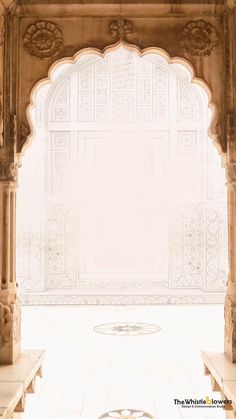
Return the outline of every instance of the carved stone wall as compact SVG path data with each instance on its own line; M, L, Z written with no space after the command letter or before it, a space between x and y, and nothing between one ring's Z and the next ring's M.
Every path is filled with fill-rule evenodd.
M93 17L88 16L89 6L84 5L83 9L74 7L65 7L63 19L58 12L52 17L51 12L47 19L38 19L30 17L30 11L35 9L29 5L24 9L28 11L27 16L21 16L20 22L19 69L25 74L30 70L30 76L19 80L20 114L20 120L27 124L27 120L25 112L33 88L36 83L46 77L52 64L64 57L71 57L83 48L92 47L102 49L121 40L137 45L142 49L155 46L163 49L172 57L180 57L190 61L198 77L206 81L212 89L212 101L217 107L217 114L212 124L212 133L225 151L224 127L219 124L220 119L224 112L224 100L222 79L220 77L223 71L223 52L222 47L224 30L221 17L219 16L220 6L216 7L215 11L211 8L212 14L209 15L209 5L206 9L207 17L192 18L189 7L180 6L182 13L182 18L175 17L175 11L163 15L163 6L155 5L151 18L148 6L140 5L139 17L133 17L134 10L130 7L126 17L114 18L116 8L114 4L103 16L97 7L93 11ZM213 66L217 66L219 72L215 73L210 71ZM76 18L72 18L71 13L72 8L75 12ZM125 6L121 15L125 15ZM201 15L204 14L204 9L201 9ZM161 13L162 17L157 16Z
M66 295L81 294L104 296L109 293L113 296L133 295L133 302L137 301L136 294L142 293L155 295L164 294L165 298L172 293L181 303L183 294L195 294L196 301L215 302L223 299L227 277L227 230L226 195L224 172L220 167L220 159L207 134L210 116L205 90L197 84L191 84L191 74L183 65L171 63L156 50L140 57L136 49L123 44L118 48L112 49L102 58L92 50L72 64L58 67L53 83L44 86L39 90L31 113L36 132L34 141L26 157L20 175L20 188L18 196L17 273L24 301L34 302L35 298L51 301L51 295L56 292L60 302ZM129 171L125 173L125 159L119 160L119 153L130 156L130 170L141 171L131 189L140 188L138 194L142 194L142 184L146 181L146 190L150 180L156 184L153 194L157 202L154 213L143 205L146 216L135 221L135 211L131 216L136 225L133 237L138 230L140 243L151 238L147 228L157 232L152 247L146 246L131 255L124 242L120 247L119 255L112 251L112 244L119 248L119 241L114 226L120 222L120 213L102 215L97 211L98 205L92 198L106 180L100 176L106 166L108 177L112 178L111 165L116 168L116 177L120 178L120 189L125 189L121 176L127 176L125 183L130 182ZM96 248L96 230L105 226L109 231L113 231L113 237L107 235L107 249L102 250L102 238L106 233L104 228ZM116 202L115 208L120 204L116 192L113 197L110 184L106 206L110 207L110 201ZM113 33L129 27L123 20L111 25ZM140 147L148 160L148 165L142 159L135 163ZM96 177L90 183L91 170L101 161ZM112 143L117 144L115 158L112 164ZM137 268L140 261L146 259L146 268ZM146 145L142 145L137 129L141 132ZM113 134L119 129L120 140L116 140ZM82 232L93 227L91 236ZM171 203L165 202L168 193L171 197ZM81 191L86 184L87 196ZM129 212L127 196L124 204ZM110 149L106 160L104 150ZM88 215L94 206L94 216ZM86 161L91 161L91 167L87 167ZM29 186L28 173L32 178ZM130 134L126 136L127 126Z

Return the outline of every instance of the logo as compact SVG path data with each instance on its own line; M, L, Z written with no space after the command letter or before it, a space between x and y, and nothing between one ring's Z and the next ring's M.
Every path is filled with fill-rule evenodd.
M201 399L191 398L182 399L182 400L175 398L174 400L174 404L177 405L181 406L183 408L223 408L227 406L232 405L232 400L225 399L225 400L218 399L214 399L208 396L207 396L203 399L202 397Z

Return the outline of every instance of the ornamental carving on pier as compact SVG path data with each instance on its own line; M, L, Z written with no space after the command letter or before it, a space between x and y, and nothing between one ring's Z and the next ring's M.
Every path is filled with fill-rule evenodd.
M231 300L229 296L226 296L224 309L225 327L225 337L229 342L232 341L235 346L236 342L236 307Z
M229 184L236 185L236 163L232 163L228 162L226 164L226 177Z
M8 344L8 343L12 341L13 333L13 313L12 306L4 305L0 303L0 341L2 345Z
M16 343L20 340L21 330L21 321L20 308L20 304L18 299L14 302L16 303L8 305L4 305L0 302L0 345L7 345L12 342L13 339Z
M17 138L17 119L15 114L11 114L10 116L10 120L9 127L10 134L9 136L12 143L12 144L16 144Z
M19 142L18 147L20 152L21 151L23 147L27 140L28 135L30 134L30 130L28 125L23 122L20 122L19 129Z
M3 45L5 37L5 29L4 20L4 16L2 16L4 15L0 16L0 46Z
M23 44L26 51L31 55L35 57L40 59L49 58L55 56L60 50L64 44L63 35L61 29L57 25L52 22L48 21L41 20L32 24L28 27L26 32L23 37Z
M2 148L4 144L3 135L3 129L4 131L3 122L3 97L1 91L0 93L0 148Z
M16 162L12 160L6 160L4 161L0 161L0 178L1 180L16 181L17 179L17 175L18 167L17 162Z
M21 307L19 299L17 298L15 301L14 305L12 305L13 317L13 339L16 343L17 342L20 340L21 336Z
M236 132L236 116L235 112L230 112L227 114L226 125L226 134L228 149L228 153L230 161L235 161L236 164L235 154L236 154L235 138Z
M197 56L201 57L209 56L214 48L218 45L219 41L219 35L214 27L209 23L203 20L198 20L194 21L190 21L183 29L180 38L180 44L184 51L188 53L193 56Z
M122 18L117 18L117 19L112 21L110 25L110 32L112 37L117 39L121 41L124 40L129 37L132 33L132 23L129 21Z

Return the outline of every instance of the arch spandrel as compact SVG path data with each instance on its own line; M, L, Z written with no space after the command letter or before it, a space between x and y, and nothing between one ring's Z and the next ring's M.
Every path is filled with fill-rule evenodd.
M159 54L163 54L171 62L178 62L188 68L192 75L193 81L203 86L209 97L209 103L213 111L213 118L211 124L210 135L220 152L225 150L224 122L224 102L223 98L224 88L222 81L223 67L222 49L220 47L220 40L222 32L222 26L221 19L215 15L204 19L192 20L186 17L179 18L174 16L161 19L133 18L131 12L129 18L124 18L122 23L117 23L119 19L113 19L109 17L99 18L94 16L93 19L86 17L81 17L62 19L58 17L51 19L39 20L22 18L21 29L20 66L26 77L22 78L19 86L20 98L19 119L24 128L24 133L20 132L20 140L18 144L18 152L21 152L23 144L28 143L25 126L30 125L26 111L29 106L29 102L34 102L34 93L41 83L47 83L56 67L65 62L74 62L81 56L91 51L101 55L105 54L110 48L114 48L122 41L126 47L135 49L144 55L152 50ZM28 32L36 33L40 26L47 24L52 34L56 31L56 39L50 55L49 51L45 51L45 56L40 55L34 48L30 47L30 38ZM205 34L206 38L201 47L196 41L192 46L188 44L188 37L192 30ZM91 39L91 29L94 34L94 39ZM30 126L31 136L32 138L32 126Z

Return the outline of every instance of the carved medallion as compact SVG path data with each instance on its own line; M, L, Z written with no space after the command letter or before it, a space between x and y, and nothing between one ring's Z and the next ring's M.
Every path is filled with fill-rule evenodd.
M24 47L29 54L40 59L52 57L58 53L62 47L64 43L62 32L57 25L52 22L46 21L38 21L28 27L26 32L23 38L23 43Z
M131 22L122 18L119 18L111 22L110 27L110 32L112 37L120 40L124 40L132 34L132 26Z
M0 46L3 45L5 37L4 16L0 16Z
M106 412L106 413L99 417L99 419L109 419L113 418L120 419L139 419L137 418L144 419L153 419L153 416L148 413L145 412L140 410L126 409L120 409L122 410L118 410Z
M11 160L7 160L3 161L0 161L0 179L5 180L12 181L16 181L17 179L18 166L16 161Z
M187 24L184 28L181 34L180 38L180 42L181 46L185 51L193 56L209 56L214 48L218 45L219 40L219 36L215 28L209 23L203 20L195 20L197 21L192 21Z
M132 336L150 334L158 332L161 328L159 326L154 324L140 323L126 323L120 322L122 323L111 323L100 325L95 327L94 330L95 331L99 333L112 335L125 336Z

